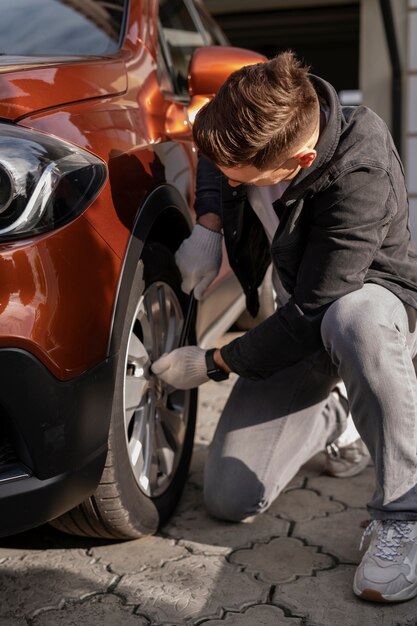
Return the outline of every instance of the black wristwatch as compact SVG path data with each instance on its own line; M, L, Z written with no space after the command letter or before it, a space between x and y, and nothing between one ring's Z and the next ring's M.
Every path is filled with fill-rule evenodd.
M205 356L207 370L207 374L209 378L217 382L225 380L229 378L229 373L220 368L214 360L214 354L216 349L210 349L206 351Z

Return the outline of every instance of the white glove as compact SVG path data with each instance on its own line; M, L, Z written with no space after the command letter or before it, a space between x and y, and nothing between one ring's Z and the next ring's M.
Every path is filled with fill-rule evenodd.
M181 273L183 280L181 287L184 292L188 294L194 288L194 297L199 301L202 297L204 292L217 275L220 269L222 258L222 234L209 229L197 223L193 229L190 236L182 242L175 255L175 261Z
M162 355L159 359L152 364L151 369L161 380L177 389L190 389L208 381L207 370L205 356L206 351L196 346L185 346L187 347L178 348L167 354Z

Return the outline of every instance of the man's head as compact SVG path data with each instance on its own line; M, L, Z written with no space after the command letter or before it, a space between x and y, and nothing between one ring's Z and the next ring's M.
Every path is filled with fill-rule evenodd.
M315 159L316 153L314 149L319 135L319 104L316 92L308 76L308 68L302 65L291 52L283 52L270 61L245 67L233 73L222 86L216 96L198 113L194 125L194 139L200 151L219 166L232 185L247 183L261 186L292 179L301 168L309 167Z

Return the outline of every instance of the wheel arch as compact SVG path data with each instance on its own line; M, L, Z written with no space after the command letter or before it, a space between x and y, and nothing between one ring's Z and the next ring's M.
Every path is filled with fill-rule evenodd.
M143 248L148 241L153 241L161 243L174 253L178 248L183 239L191 232L192 222L189 208L180 192L172 185L163 185L153 191L143 204L137 214L127 248L119 281L116 300L114 306L108 346L108 355L110 356L118 352L120 347L125 313L129 300L131 286L134 281L143 281L143 265L141 261Z

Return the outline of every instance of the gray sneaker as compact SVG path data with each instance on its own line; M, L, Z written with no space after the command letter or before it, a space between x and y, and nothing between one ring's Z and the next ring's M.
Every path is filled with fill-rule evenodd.
M341 478L345 478L354 476L362 472L370 462L370 455L367 448L362 439L359 438L354 441L343 446L338 445L337 441L330 444L326 447L326 454L325 473L331 476Z
M366 600L377 602L395 602L408 600L417 595L417 521L379 520L371 523L365 531L362 542L366 535L371 535L370 543L355 574L353 585L353 590L356 595Z

